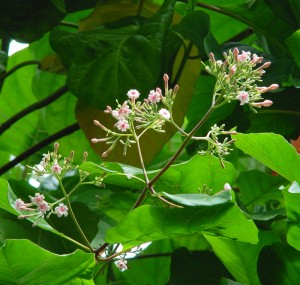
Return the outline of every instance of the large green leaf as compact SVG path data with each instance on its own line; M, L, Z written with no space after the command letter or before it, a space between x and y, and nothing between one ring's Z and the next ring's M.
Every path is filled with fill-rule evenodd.
M291 182L296 181L300 182L300 174L299 170L300 166L300 155L296 151L282 136L271 133L245 134L240 133L233 137L236 139L235 145L245 153L250 155L270 168Z
M291 36L286 39L286 43L288 46L290 50L293 54L296 62L299 68L300 66L300 57L298 52L300 47L300 30L298 30L291 35Z
M300 187L298 183L294 182L289 188L284 190L283 193L284 194L287 216L288 220L287 221L288 226L287 239L288 243L295 248L295 249L300 250L300 242L299 238L300 236L300 213L299 209L300 197Z
M106 241L110 243L122 243L125 248L127 248L150 241L187 234L203 232L210 235L227 237L246 242L255 243L258 241L257 236L258 231L253 222L247 219L239 208L232 200L231 192L227 190L227 202L213 205L204 205L207 198L199 194L199 202L201 206L168 209L164 208L149 206L141 206L129 213L125 219L120 222L117 226L108 230ZM218 193L215 197L219 202ZM183 200L181 204L185 204Z
M0 30L1 34L5 34L12 38L22 42L31 42L40 38L43 34L47 32L53 28L63 19L64 15L54 4L52 0L42 1L43 2L31 0L25 2L15 1L1 1L0 4L1 7L0 12Z
M251 171L243 172L239 176L237 182L239 189L239 198L245 207L247 207L248 211L253 212L254 209L260 206L266 211L271 209L267 209L269 204L270 203L274 203L274 200L278 201L284 207L282 192L278 189L286 182L281 176L272 176L256 170Z
M167 0L163 5L159 11L150 19L145 24L140 26L133 26L117 29L110 29L100 28L86 32L81 32L73 34L60 31L53 32L50 38L53 48L57 52L68 69L68 85L73 93L78 97L84 101L104 109L107 104L113 105L116 99L123 99L128 90L132 88L139 89L143 94L152 89L158 78L160 67L161 54L163 45L167 30L172 21L174 0Z
M233 184L236 177L236 172L231 163L225 161L225 168L222 168L218 159L213 156L203 155L197 155L187 161L179 164L172 165L161 177L156 184L155 189L158 191L181 193L199 193L205 186L212 190L215 193L223 189L225 183ZM141 189L145 184L142 170L138 168L122 164L109 162L99 165L88 162L81 165L80 169L91 173L104 174L108 175L104 179L105 183L136 189ZM154 170L148 172L149 179L153 179L160 170Z
M216 193L223 189L225 183L233 184L236 177L236 172L231 163L225 161L225 168L222 167L218 158L210 155L196 155L187 161L170 167L161 178L158 182L156 188L157 191L164 191L170 193L199 193L206 187L212 190L213 193ZM150 173L150 177L152 177L153 173Z
M211 285L219 285L222 277L226 277L230 278L232 277L221 262L218 259L213 252L206 251L190 252L185 248L181 248L172 253L171 270L171 274L170 279L167 284L169 285L173 284L180 285L187 285L185 284L194 285L202 284Z
M234 276L236 280L242 284L258 285L262 283L260 283L257 271L257 264L259 253L264 246L272 244L274 240L273 234L270 232L259 232L259 243L255 245L247 243L240 242L235 240L225 239L221 237L216 237L204 235L212 246L214 253L218 256L230 273Z
M260 254L258 264L258 271L261 282L264 285L292 285L299 284L300 276L300 253L290 246L278 243L276 243L271 246L267 246L263 248Z
M0 280L0 284L46 284L52 285L69 284L94 284L92 280L93 270L95 264L94 255L78 251L68 255L62 255L60 256L44 250L28 240L7 240L5 245L1 248L0 255L0 265L1 269Z

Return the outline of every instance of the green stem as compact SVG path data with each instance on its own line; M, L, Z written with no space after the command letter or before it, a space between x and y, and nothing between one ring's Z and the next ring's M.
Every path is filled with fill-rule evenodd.
M60 87L62 88L57 89L54 93L47 97L37 102L36 102L17 113L6 121L0 125L0 134L1 134L11 127L11 126L24 117L29 114L48 105L56 100L62 96L67 92L68 92L68 88L65 86Z
M4 72L0 78L0 81L2 81L9 76L15 72L19 69L26 66L31 65L39 65L40 63L40 61L34 60L30 60L23 62L14 66L13 68L6 72Z
M148 186L153 186L156 181L161 177L174 162L185 148L190 140L192 139L193 135L197 132L199 128L203 126L203 125L215 109L218 104L222 100L223 96L219 96L219 97L216 102L212 105L204 116L186 137L179 148L173 156L168 162L159 172L156 176L152 178L148 184Z
M58 180L60 187L62 191L68 207L69 213L77 229L77 230L81 236L87 246L92 253L93 251L93 249L90 244L84 233L81 228L76 218L72 209L68 194L67 194L65 189L64 188L63 184L60 178L56 176L56 177Z

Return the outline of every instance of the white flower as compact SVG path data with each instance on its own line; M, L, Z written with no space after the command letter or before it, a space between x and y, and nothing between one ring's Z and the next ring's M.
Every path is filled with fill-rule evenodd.
M37 205L42 204L40 203L44 202L45 197L43 197L45 196L39 193L37 193L36 192L35 197L32 197L30 196L32 202L33 202Z
M161 109L160 109L159 113L162 117L166 119L170 119L171 116L169 111L167 109L163 108Z
M53 174L58 173L56 174L61 174L62 168L63 167L60 167L56 159L54 162L54 163L51 168Z
M18 210L26 210L27 208L23 200L19 199L18 198L15 202L15 208Z
M119 120L115 125L120 131L125 132L128 128L129 130L129 124L127 120L123 119Z
M244 91L242 91L235 97L241 102L240 105L243 105L249 102L249 96L248 92Z
M135 89L131 89L127 92L127 96L131 99L137 99L140 95L139 91Z
M66 206L62 203L60 203L59 206L58 205L55 209L55 212L59 218L60 217L65 216L65 218L68 214L68 210L67 206Z
M160 102L161 98L161 94L158 92L154 90L151 90L148 96L149 103L150 102L152 103L156 103Z
M249 52L242 51L242 54L238 55L237 57L240 62L242 62L246 60L250 60L250 56L252 54Z
M124 271L128 269L127 264L127 260L122 259L118 259L120 260L115 261L115 265L119 268L120 271Z
M44 213L50 210L50 208L47 202L44 201L42 202L38 205L38 210L42 213Z
M229 183L225 183L224 186L224 190L231 190L232 189L230 184Z

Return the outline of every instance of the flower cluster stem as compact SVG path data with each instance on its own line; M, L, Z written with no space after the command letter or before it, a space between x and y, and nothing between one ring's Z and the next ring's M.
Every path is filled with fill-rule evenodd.
M62 182L60 178L56 176L57 180L58 179L60 187L62 191L66 201L67 207L68 205L69 213L70 215L77 229L77 230L81 236L90 252L92 252L94 251L85 235L78 222L76 218L72 209L68 194L67 194Z

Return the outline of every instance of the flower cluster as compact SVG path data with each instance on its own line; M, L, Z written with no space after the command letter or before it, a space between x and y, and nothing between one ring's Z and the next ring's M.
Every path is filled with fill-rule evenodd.
M270 86L266 87L257 86L256 82L261 82L261 76L265 73L265 69L270 66L271 62L263 62L263 58L249 52L243 51L240 53L236 47L233 51L230 50L228 54L224 53L225 61L216 60L213 53L210 53L209 66L205 66L205 70L209 73L215 76L217 80L216 83L214 100L217 101L221 96L221 101L219 104L236 100L240 101L240 105L248 104L252 111L256 112L255 108L268 107L272 105L272 101L268 100L263 100L261 94L270 91L276 90L279 86L276 84L271 84Z
M103 157L107 156L119 140L124 146L124 156L126 153L128 145L129 146L142 136L147 130L152 129L159 132L165 132L162 128L166 121L171 122L172 120L172 111L173 103L178 90L177 84L173 89L169 89L168 83L169 77L165 74L163 78L165 84L164 96L160 87L150 91L147 98L142 101L137 101L141 93L135 89L130 89L127 93L128 99L121 104L117 102L117 109L112 109L109 105L104 112L112 116L112 117L118 121L113 125L118 131L109 130L98 121L95 119L94 124L102 129L107 133L107 137L98 139L94 137L91 141L92 143L105 142L111 146L102 155Z
M54 145L54 151L52 152L48 152L47 154L43 154L43 157L40 163L36 165L32 166L26 166L31 169L32 169L32 173L39 176L42 176L46 174L51 174L61 176L65 174L66 172L72 168L72 164L74 156L74 152L73 151L71 152L69 157L62 159L61 155L59 154L58 153L59 144L56 142Z
M31 213L26 213L19 216L20 220L21 219L32 217L36 217L38 222L39 218L43 218L46 213L48 218L51 214L55 214L59 217L65 216L65 218L68 214L68 210L67 206L62 203L59 203L59 205L55 207L57 203L48 203L45 199L44 195L39 193L35 193L35 197L29 196L31 201L30 203L26 203L22 200L18 198L15 202L15 208L19 211L26 211Z

